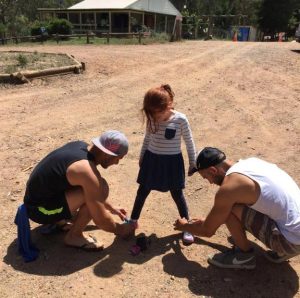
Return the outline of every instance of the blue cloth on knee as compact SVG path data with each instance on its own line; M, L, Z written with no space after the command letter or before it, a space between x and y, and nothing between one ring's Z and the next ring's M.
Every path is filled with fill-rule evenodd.
M29 218L28 217L26 208L27 207L23 204L19 206L16 214L15 221L14 221L17 226L17 234L18 250L21 255L22 255L25 262L30 262L36 260L39 254L39 250L32 244L30 230Z

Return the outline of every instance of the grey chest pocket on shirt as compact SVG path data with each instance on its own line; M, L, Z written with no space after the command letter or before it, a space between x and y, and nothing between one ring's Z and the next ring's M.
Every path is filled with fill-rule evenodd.
M174 138L176 133L176 129L170 128L166 128L165 133L165 138L168 139L172 139Z

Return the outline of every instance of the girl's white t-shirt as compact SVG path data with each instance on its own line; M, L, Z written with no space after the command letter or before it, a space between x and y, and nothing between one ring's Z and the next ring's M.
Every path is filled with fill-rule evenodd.
M187 118L185 114L179 112L174 110L174 114L166 121L160 122L158 128L158 132L152 133L147 130L145 136L141 152L140 158L142 158L146 150L148 150L155 154L166 155L170 155L177 154L181 153L181 139L182 137L186 145L189 161L190 166L195 166L196 152L195 146L192 135L191 129Z

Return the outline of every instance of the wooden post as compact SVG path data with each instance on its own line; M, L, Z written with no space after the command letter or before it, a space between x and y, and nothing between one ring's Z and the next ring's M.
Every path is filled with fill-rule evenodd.
M140 31L139 34L139 44L141 44L142 33Z
M165 16L165 33L167 33L167 26L168 18L169 17Z
M86 35L87 40L86 42L87 44L91 43L89 41L89 32L87 30Z
M128 33L131 33L131 12L128 12Z
M107 43L108 45L110 40L108 39L110 39L110 35L108 31L107 34Z
M58 45L59 41L59 36L57 32L55 35L55 39Z
M175 35L176 25L176 16L175 18L173 28L170 40L172 43L175 39Z
M112 22L111 11L109 11L109 33L113 32L112 31Z
M212 34L213 28L213 16L209 15L208 18L208 25L207 38L209 39Z
M80 33L84 33L82 31L82 15L80 11L79 16L80 20L79 18L80 21Z

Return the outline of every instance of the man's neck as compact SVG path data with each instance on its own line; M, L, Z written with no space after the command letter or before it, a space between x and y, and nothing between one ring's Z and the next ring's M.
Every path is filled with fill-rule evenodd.
M227 160L223 161L222 167L225 172L226 173L229 169L232 165L233 167L234 162L233 162L230 160L225 159Z

